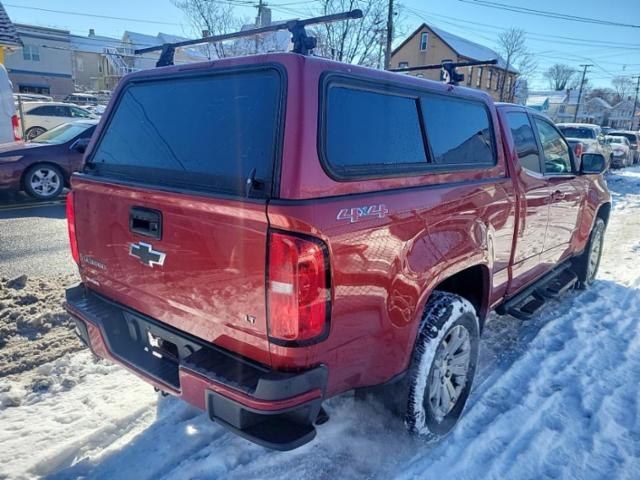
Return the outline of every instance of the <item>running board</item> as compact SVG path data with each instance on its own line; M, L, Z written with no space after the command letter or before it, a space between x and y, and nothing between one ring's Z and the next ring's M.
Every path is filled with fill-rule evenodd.
M507 300L496 309L496 312L501 315L508 314L521 320L529 320L539 309L543 307L548 300L557 298L574 287L578 280L576 275L571 268L571 263L567 262L544 276L526 289Z

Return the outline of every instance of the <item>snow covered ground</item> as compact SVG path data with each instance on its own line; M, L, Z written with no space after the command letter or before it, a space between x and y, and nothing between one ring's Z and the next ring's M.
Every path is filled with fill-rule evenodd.
M70 354L36 369L35 374L51 378L48 390L34 389L24 376L0 380L0 392L10 395L19 406L0 406L0 476L13 479L43 477L54 479L82 478L113 479L278 478L333 479L388 478L523 479L556 478L587 479L639 479L640 473L640 167L611 175L608 180L615 201L598 282L589 291L572 293L545 308L533 321L521 322L509 317L492 317L483 337L480 369L465 414L453 434L437 445L427 445L404 434L403 429L379 404L358 402L349 394L327 402L331 420L320 428L315 441L293 452L281 453L265 450L231 434L207 420L206 415L172 398L159 398L150 387L118 367L93 359L87 351Z

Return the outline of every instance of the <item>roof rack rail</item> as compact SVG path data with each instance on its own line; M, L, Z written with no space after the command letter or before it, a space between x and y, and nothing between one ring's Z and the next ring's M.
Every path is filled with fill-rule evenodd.
M283 30L287 30L292 34L293 52L307 56L317 45L317 38L307 35L305 27L310 25L362 18L364 13L358 8L351 11L299 20L299 19L291 20L285 23L219 35L173 43L166 43L162 45L134 50L136 55L157 51L162 51L155 67L174 65L174 56L176 48L208 43L213 43L233 39L241 38Z
M389 69L389 71L396 72L408 72L422 70L428 70L441 69L443 82L452 85L456 85L464 80L464 74L458 73L456 70L457 67L480 66L485 65L494 65L498 63L498 59L490 59L492 60L480 61L458 62L454 62L451 60L444 60L439 64L431 64L418 66Z

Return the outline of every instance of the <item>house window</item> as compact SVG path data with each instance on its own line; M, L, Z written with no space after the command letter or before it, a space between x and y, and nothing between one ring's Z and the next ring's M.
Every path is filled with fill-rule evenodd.
M566 109L566 106L564 105L560 105L558 110L560 114L564 114Z
M25 60L36 61L40 61L39 47L38 46L28 45L24 45L23 50L23 59Z
M486 84L487 89L491 89L493 76L493 70L489 69L488 71L487 82L487 86Z
M504 79L504 74L502 74L499 72L498 71L496 77L495 90L498 91L500 90L500 85L501 79Z
M472 82L473 74L473 68L471 65L468 69L467 82L466 81L467 86L471 86Z
M478 71L478 75L476 81L476 87L479 88L481 87L482 77L483 71L483 67L479 67Z
M422 51L426 51L428 46L428 32L423 32L422 34L421 32L420 43L420 50Z
M399 68L407 68L409 67L409 63L407 62L399 62L398 67Z
M510 98L512 89L512 76L508 76L507 81L507 86L506 91L507 89L507 98Z

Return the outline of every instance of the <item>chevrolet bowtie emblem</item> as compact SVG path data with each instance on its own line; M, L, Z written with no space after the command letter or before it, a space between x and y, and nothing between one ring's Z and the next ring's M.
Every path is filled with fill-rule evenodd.
M165 260L166 254L153 249L152 245L142 242L130 244L129 253L132 256L137 258L145 265L152 267L155 265L163 266Z

